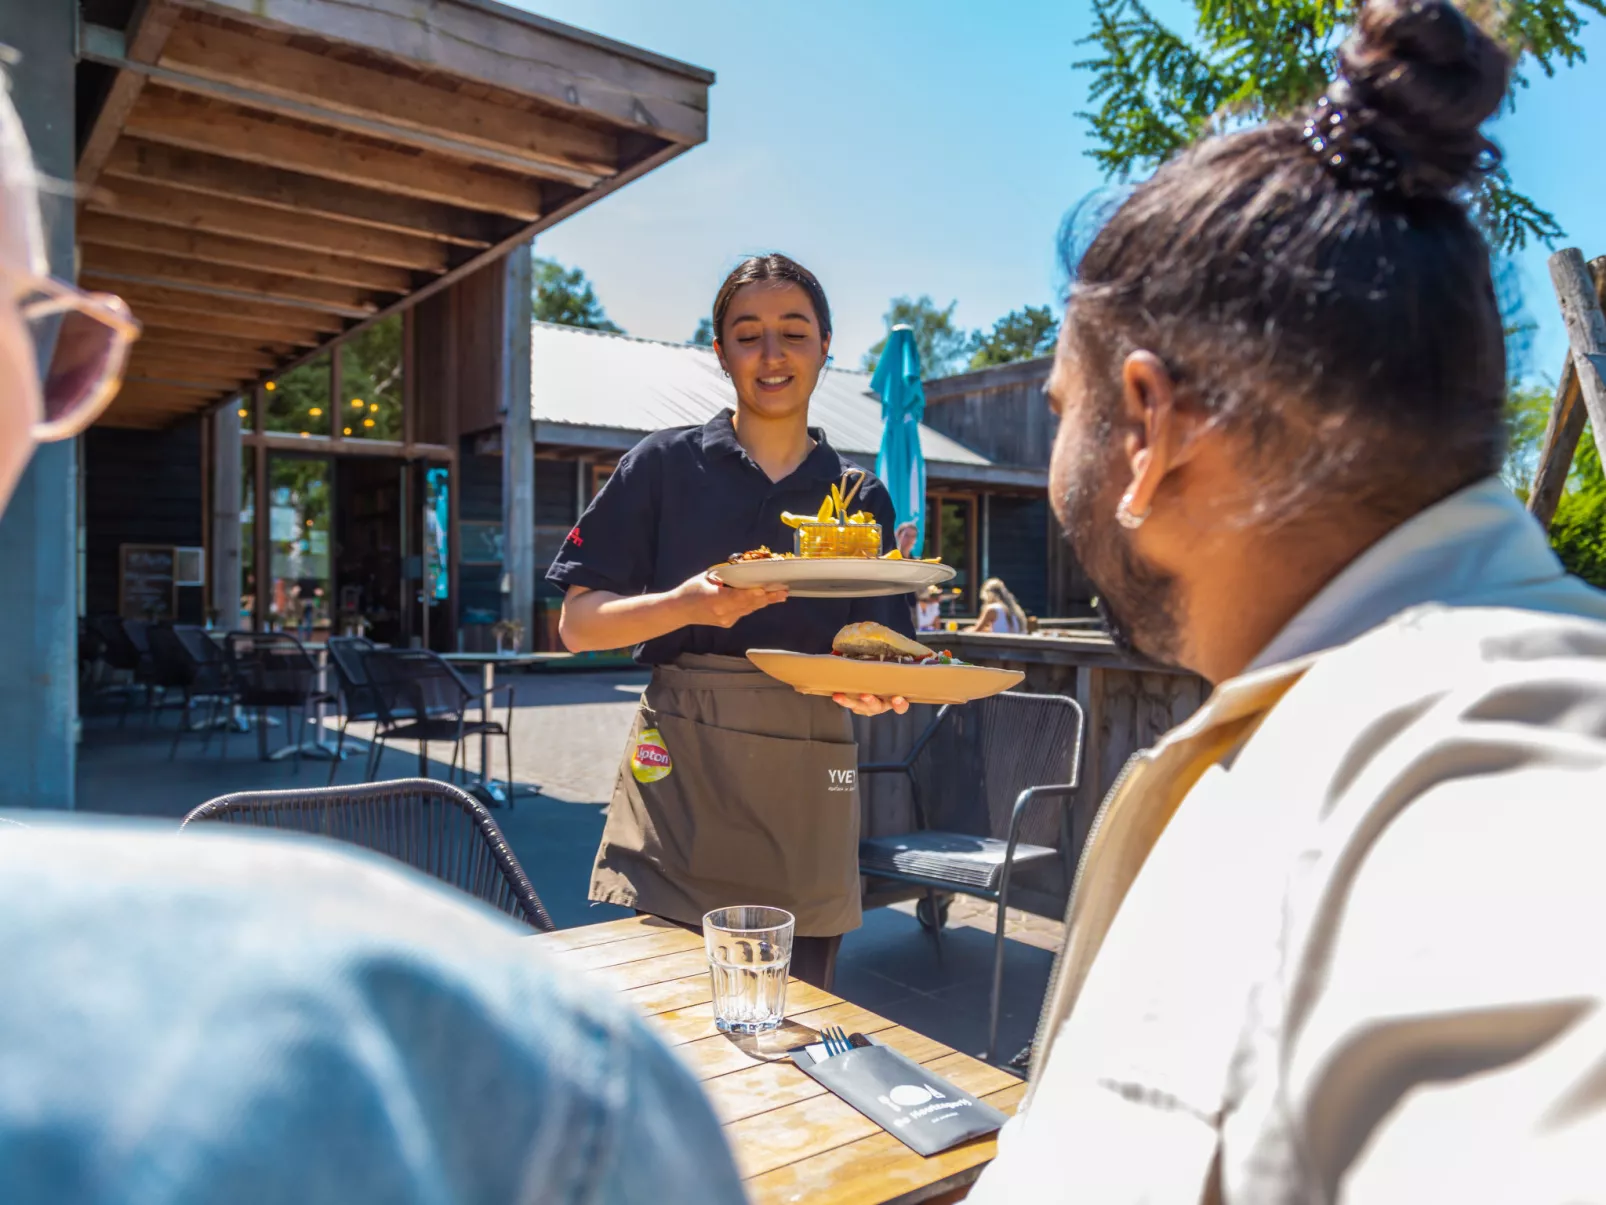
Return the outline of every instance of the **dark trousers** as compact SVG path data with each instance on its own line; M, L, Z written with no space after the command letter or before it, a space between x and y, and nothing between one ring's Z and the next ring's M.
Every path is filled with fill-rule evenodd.
M830 992L833 983L837 956L842 940L841 935L827 937L794 937L790 971L791 977ZM692 932L701 933L701 927L662 916L657 918ZM636 915L653 915L638 910Z

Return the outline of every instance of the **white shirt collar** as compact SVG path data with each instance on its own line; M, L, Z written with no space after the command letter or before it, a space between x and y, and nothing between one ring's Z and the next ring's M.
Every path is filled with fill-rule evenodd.
M1347 643L1411 607L1428 603L1457 603L1468 606L1509 587L1561 577L1565 572L1536 521L1504 483L1492 476L1456 492L1403 523L1367 549L1336 576L1282 629L1243 672L1250 672Z

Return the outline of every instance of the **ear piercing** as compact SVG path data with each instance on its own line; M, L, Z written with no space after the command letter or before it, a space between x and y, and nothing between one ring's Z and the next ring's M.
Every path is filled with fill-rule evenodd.
M1129 490L1120 500L1115 512L1116 521L1125 529L1134 530L1142 526L1151 513L1151 508L1147 508L1141 513L1135 513L1132 509L1133 495Z

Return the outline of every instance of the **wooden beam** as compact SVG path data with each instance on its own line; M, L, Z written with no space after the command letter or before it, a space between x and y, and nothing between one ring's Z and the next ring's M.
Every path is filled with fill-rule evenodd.
M149 352L166 356L213 352L228 355L247 354L271 357L275 365L292 352L294 345L230 335L197 332L186 327L165 326L147 318L142 336L136 346Z
M94 212L85 212L79 216L74 232L80 244L143 251L204 263L265 271L393 293L409 292L414 282L411 271L338 255L176 228Z
M393 0L185 0L186 4L304 36L309 33L359 46L414 67L449 73L540 100L561 111L626 126L686 145L702 142L707 137L707 94L715 76L710 72L552 21L490 4L395 4Z
M305 328L289 328L276 323L230 314L169 307L135 298L127 298L136 317L151 327L173 328L205 334L228 335L257 344L280 344L298 348L317 348L324 340L322 332Z
M1530 491L1527 506L1541 526L1548 529L1565 488L1574 456L1586 422L1586 414L1573 357L1570 350L1565 359L1544 435L1533 486ZM1590 262L1589 267L1598 301L1606 307L1606 255Z
M145 85L145 77L134 71L118 71L91 125L79 154L75 180L80 189L87 189L94 185ZM128 24L124 53L129 60L142 63L155 62L181 11L168 0L140 0Z
M131 371L125 378L125 387L131 385L152 385L187 393L199 393L211 397L240 388L243 379L238 377L217 377L199 373L188 375L172 374L152 375L148 373Z
M106 168L107 175L133 180L144 180L208 195L266 205L303 215L310 214L480 249L496 240L502 224L484 214L447 205L367 189L277 168L125 138L111 155Z
M130 372L142 368L152 370L143 374L159 376L170 373L182 375L184 371L201 371L214 376L220 374L237 377L268 371L276 366L277 360L272 356L248 350L219 350L189 349L149 344L142 338L134 347L130 357Z
M91 246L82 257L81 271L119 280L185 288L239 300L263 299L282 301L351 318L361 318L378 310L372 294L352 286L181 259L163 253L114 247Z
M329 113L382 123L395 132L386 135L405 142L407 130L426 136L422 149L443 149L437 139L449 138L462 149L446 151L468 160L503 165L541 176L556 167L555 177L587 187L616 170L617 143L609 134L569 120L500 105L381 70L259 38L227 28L187 20L172 32L163 48L158 65L190 77L255 93L271 111L274 98L296 103L313 102ZM187 87L172 75L161 78L176 87ZM296 117L297 109L277 110Z
M216 198L130 180L118 180L113 187L98 190L89 200L89 209L187 229L250 239L307 250L340 253L379 263L439 273L448 268L448 248L442 243L306 214L295 214L257 204Z
M80 279L87 287L117 293L130 303L141 302L171 311L195 312L204 315L230 312L230 307L221 306L215 296L181 287L107 278L91 269L80 272ZM329 313L313 309L255 300L234 310L235 315L263 324L294 330L329 333L339 331L344 323Z
M184 95L161 86L145 88L123 126L129 134L163 144L289 170L410 197L533 221L542 211L541 185L535 181L454 162L436 154L404 150L281 119L263 117L236 105Z

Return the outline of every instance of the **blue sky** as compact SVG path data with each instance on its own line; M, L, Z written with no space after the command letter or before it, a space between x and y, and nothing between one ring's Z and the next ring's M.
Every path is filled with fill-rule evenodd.
M1072 69L1088 26L1085 2L816 0L806 5L691 0L513 0L529 10L714 70L709 142L566 222L538 241L537 252L584 268L614 320L635 335L675 340L689 339L724 274L745 254L777 248L800 259L820 275L834 307L837 363L853 367L883 332L882 316L891 296L929 294L941 304L957 299L956 318L966 327L983 327L1013 308L1054 298L1054 235L1065 210L1104 181L1085 151L1086 75ZM1606 166L1580 122L1606 99L1606 23L1596 19L1585 31L1590 63L1547 79L1539 73L1493 130L1517 184L1553 211L1585 257L1606 253ZM1538 247L1519 260L1529 309L1539 324L1531 375L1554 379L1566 347L1545 267L1546 250ZM1154 11L1174 17L1190 10L1183 0L1159 0Z

